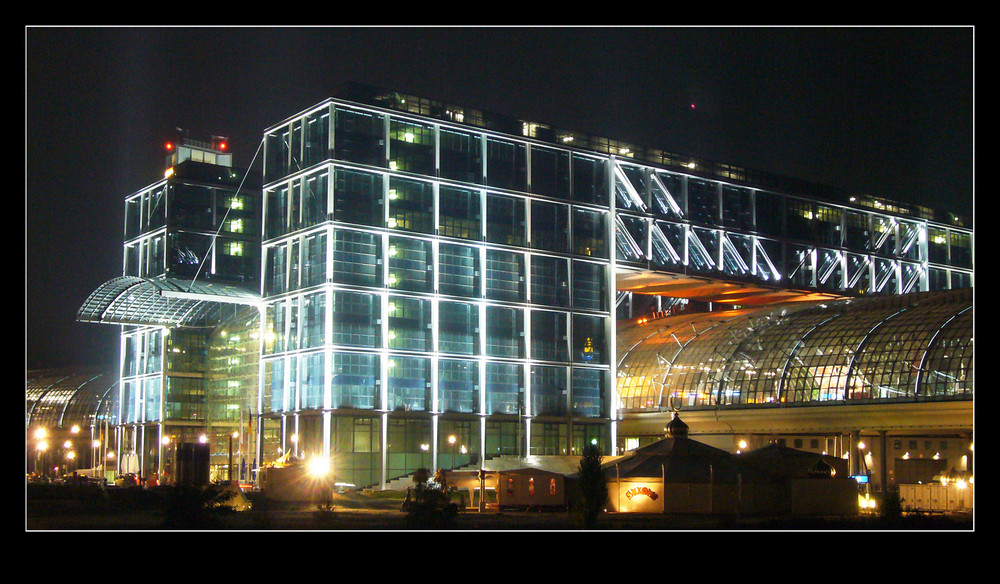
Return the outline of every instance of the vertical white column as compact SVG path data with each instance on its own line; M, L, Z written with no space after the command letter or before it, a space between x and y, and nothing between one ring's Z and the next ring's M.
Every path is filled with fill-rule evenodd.
M610 315L606 320L606 331L609 366L607 381L607 402L610 421L609 428L609 443L606 449L606 454L613 455L617 453L617 431L620 405L617 388L616 295L617 288L616 277L616 231L617 227L616 214L616 203L614 187L614 174L615 158L612 154L608 160L607 183L608 207L607 230L607 248L609 260L606 270L606 284L607 304Z

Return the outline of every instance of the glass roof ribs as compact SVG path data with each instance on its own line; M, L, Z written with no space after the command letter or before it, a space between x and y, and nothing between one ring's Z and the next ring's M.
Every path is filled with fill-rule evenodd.
M259 305L259 295L246 289L215 283L202 283L169 279L148 279L125 276L108 281L95 290L78 310L77 321L102 324L172 326L198 326L218 322L228 305Z

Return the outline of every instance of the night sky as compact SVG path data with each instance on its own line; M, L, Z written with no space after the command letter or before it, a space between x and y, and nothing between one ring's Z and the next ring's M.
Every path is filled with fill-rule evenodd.
M356 81L438 100L815 182L973 216L973 27L805 27L615 27L529 27L141 28L25 28L25 368L113 364L117 359L117 327L75 322L76 310L101 283L121 275L124 198L163 176L165 143L178 126L194 137L229 136L236 166L248 166L266 128L336 94L346 82Z

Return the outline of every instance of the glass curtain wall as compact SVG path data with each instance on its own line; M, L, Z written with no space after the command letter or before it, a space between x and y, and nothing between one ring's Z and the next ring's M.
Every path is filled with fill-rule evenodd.
M478 131L330 102L269 130L265 138L263 294L260 412L270 423L260 424L267 458L303 445L304 417L320 419L318 448L299 454L332 456L338 481L365 486L408 475L418 468L477 466L486 457L535 453L578 453L586 441L609 447L610 306L607 186L605 162ZM305 166L307 141L294 138L304 127L325 138L328 157Z
M635 164L623 157L613 163L617 229L616 258L622 266L696 274L733 280L774 284L779 281L794 288L852 294L898 294L972 287L971 230L893 215L876 209L850 209L843 205L819 202Z

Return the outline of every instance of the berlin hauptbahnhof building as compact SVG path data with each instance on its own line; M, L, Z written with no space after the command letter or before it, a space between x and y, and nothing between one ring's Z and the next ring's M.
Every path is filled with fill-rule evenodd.
M176 445L203 440L211 445L212 476L253 481L254 470L282 456L329 458L339 484L379 488L420 468L475 468L496 457L574 456L590 443L612 456L659 439L672 412L681 409L693 437L732 451L774 443L851 458L853 468L890 482L906 471L903 460L946 460L947 466L966 465L971 456L973 385L972 336L973 232L968 220L936 210L851 194L763 173L358 85L343 99L328 99L267 129L248 167L262 161L263 173L240 170L221 141L180 140L169 152L165 177L125 198L123 275L100 286L81 306L77 320L122 327L118 375L74 378L28 374L29 429L49 423L68 427L70 409L94 445L89 463L113 460L118 469L168 479Z

